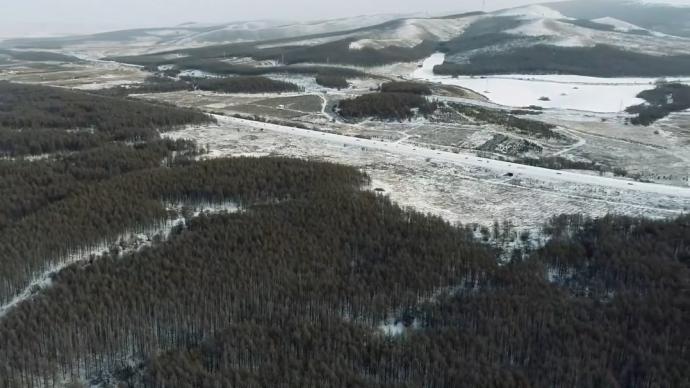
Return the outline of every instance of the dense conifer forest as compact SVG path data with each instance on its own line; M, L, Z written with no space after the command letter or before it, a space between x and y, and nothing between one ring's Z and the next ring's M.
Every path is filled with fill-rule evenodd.
M229 93L255 93L296 92L301 90L296 84L288 82L273 80L269 78L257 76L250 76L246 77L210 78L203 78L191 80L195 87L201 90Z
M349 87L349 83L345 77L336 75L319 75L314 79L318 85L334 89L339 89L337 90L343 89Z
M643 125L647 126L673 113L690 109L690 86L677 83L660 83L655 88L641 92L637 97L645 100L646 103L634 106L627 107L626 112L638 115L630 120L633 125Z
M213 122L200 112L122 98L41 87L1 83L0 90L0 142L8 157L0 162L0 388L98 385L130 387L563 387L682 387L690 385L690 292L690 217L659 221L610 216L594 220L575 215L555 217L540 232L549 239L543 247L529 244L531 236L496 226L491 239L506 242L522 239L521 248L509 253L477 239L475 226L451 225L442 219L399 207L384 196L362 189L370 179L355 168L321 162L281 158L239 158L198 161L204 150L192 142L161 139L160 132L181 125ZM424 111L435 104L414 93L375 93L366 100L386 117L407 117L414 105ZM168 234L153 235L138 249L124 249L120 243L124 233L139 233L172 220L179 220ZM193 208L199 203L234 204L228 211L194 214ZM38 160L14 156L49 153Z
M561 74L571 74L600 77L621 77L625 76L640 77L682 76L690 73L690 55L673 55L658 56L625 51L611 46L599 45L592 47L562 47L541 44L509 51L482 53L472 56L467 63L462 64L447 62L434 68L435 74L450 75L516 74L542 74L546 73ZM480 40L478 44L488 43Z
M409 93L421 95L431 95L432 93L431 89L426 85L420 83L405 81L390 81L392 82L387 82L381 85L381 92L388 93Z
M109 58L119 62L135 64L145 66L156 66L170 64L185 64L190 57L194 61L211 59L215 60L233 57L250 57L256 60L272 60L284 65L290 65L308 63L315 63L363 66L373 66L389 64L399 62L411 62L431 55L436 49L437 44L430 41L425 41L413 47L390 46L379 49L368 48L358 49L351 49L350 44L355 40L350 38L309 46L288 45L284 46L271 46L283 42L283 40L265 41L258 45L254 43L237 43L225 45L216 45L148 55ZM180 54L181 59L170 59L169 54ZM218 64L223 62L211 61Z
M99 144L101 140L138 141L156 139L160 131L170 130L184 125L209 123L213 121L212 117L195 110L178 108L164 104L132 100L58 88L24 84L16 84L0 80L0 152L3 156L27 153L34 154L54 151L59 149L74 150L84 148L89 144ZM41 138L31 136L38 133L42 134Z
M388 92L378 92L363 95L350 99L340 101L338 105L338 111L341 116L347 119L363 119L371 117L384 120L407 120L412 118L418 113L424 115L432 114L437 108L437 103L430 101L425 97L414 93Z
M179 91L189 91L200 90L224 93L271 93L296 92L302 90L298 86L290 82L280 81L261 76L235 76L214 78L216 77L207 78L183 76L178 79L156 76L151 76L142 84L127 87L119 86L98 91L97 93L106 96L117 96L121 97L133 94L158 93L163 93Z

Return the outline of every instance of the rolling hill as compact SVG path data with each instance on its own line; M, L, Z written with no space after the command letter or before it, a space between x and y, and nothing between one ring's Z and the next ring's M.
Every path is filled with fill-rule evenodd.
M415 62L437 51L446 53L445 63L437 69L439 74L462 75L520 73L561 73L598 76L674 76L690 74L690 32L688 28L690 8L651 5L620 0L592 1L583 1L534 5L486 13L476 12L439 17L399 17L384 15L298 23L284 23L268 21L233 23L219 26L183 25L172 28L122 31L79 37L44 39L22 39L3 42L5 48L52 48L63 53L74 53L88 46L91 54L122 62L152 67L164 66L211 71L221 68L221 73L232 73L227 64L262 65L324 64L374 66L403 62Z

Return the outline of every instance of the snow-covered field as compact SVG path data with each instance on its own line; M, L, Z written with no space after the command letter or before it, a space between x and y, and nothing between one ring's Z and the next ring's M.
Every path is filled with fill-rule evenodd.
M434 66L442 64L445 58L444 53L436 53L424 61L423 66L412 73L412 78L468 88L486 96L493 102L502 105L514 107L523 107L528 105L593 112L620 112L630 106L645 102L635 96L642 91L654 88L657 78L603 78L568 75L503 75L479 77L461 76L456 78L449 76L440 76L433 73ZM690 78L671 79L685 83L690 83Z
M363 139L334 134L273 125L219 116L219 125L190 128L164 134L173 138L187 138L209 146L211 151L209 157L238 156L263 156L274 155L322 160L350 165L360 168L372 178L371 189L380 188L397 203L440 216L453 223L491 225L494 220L508 220L519 230L525 229L536 230L553 215L564 213L581 213L593 216L601 216L609 213L653 217L674 217L690 208L690 189L677 187L648 184L582 174L540 169L480 158L470 154L445 152L419 147L405 141L395 143Z

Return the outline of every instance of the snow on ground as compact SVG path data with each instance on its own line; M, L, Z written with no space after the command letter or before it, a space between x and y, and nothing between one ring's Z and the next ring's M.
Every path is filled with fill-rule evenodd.
M580 174L540 169L479 158L471 154L456 154L428 149L403 141L398 143L361 139L324 132L305 130L218 116L219 125L168 132L165 136L195 140L200 144L208 145L212 151L210 157L236 156L243 155L266 156L270 155L313 159L345 164L360 168L372 178L371 190L380 188L396 202L421 212L435 214L452 223L475 224L491 227L494 220L511 222L515 229L536 231L554 214L580 213L596 217L610 213L657 218L674 217L690 209L690 189L646 184Z
M231 117L220 117L218 119L229 122L296 136L321 139L335 143L386 151L391 151L401 155L422 158L431 158L438 161L459 165L489 169L500 174L515 173L526 179L552 180L578 184L594 185L619 190L629 190L653 194L677 196L690 200L690 190L681 187L639 182L634 183L624 180L601 176L586 175L575 172L561 171L525 165L519 165L515 163L477 157L473 154L460 152L456 153L434 150L401 143L392 144L388 142L370 139L363 139L331 133L326 133L305 129L289 127L275 124L257 122Z
M586 27L567 22L563 18L523 16L524 23L517 27L504 31L510 34L533 37L548 38L547 44L566 47L592 47L598 45L610 45L626 50L654 55L685 55L690 53L690 40L686 38L670 36L653 32L647 35L628 33L637 30L645 30L633 25L611 18L598 19L612 26L614 30L608 31Z
M526 19L538 19L542 18L555 19L570 19L557 11L544 5L528 5L528 6L513 8L493 13L497 16L514 16Z
M613 27L617 31L623 32L627 32L639 30L643 30L646 31L646 29L630 23L611 17L602 17L604 18L593 19L592 22L608 25Z
M446 41L461 35L469 25L476 21L480 17L474 16L468 17L442 19L432 18L414 18L402 20L399 26L393 29L385 29L380 32L372 34L363 39L355 41L350 44L350 49L358 49L369 48L380 49L390 46L409 47L413 47L432 37L440 41Z
M179 73L178 78L184 77L201 78L218 78L220 77L216 74L200 70L195 70L185 69L187 70L183 70Z
M31 280L27 286L6 304L0 306L0 319L20 303L32 297L42 290L52 285L52 277L63 269L71 265L89 260L94 257L100 257L104 252L108 252L112 248L120 248L120 254L125 254L137 251L151 245L155 235L167 239L174 228L185 223L185 218L182 213L188 208L191 212L188 216L197 217L202 213L238 212L240 208L233 202L211 203L192 203L177 202L166 204L166 209L177 214L176 218L169 219L136 232L125 232L115 238L105 239L100 243L93 246L76 249L70 254L55 260L54 264Z
M645 102L635 96L643 91L654 88L657 78L603 78L568 75L502 75L477 77L463 76L457 77L434 75L433 70L434 66L442 64L446 54L436 53L424 61L423 66L412 73L412 78L449 85L465 87L484 95L493 102L504 106L519 107L534 105L550 108L556 108L595 112L620 112L630 106ZM672 80L690 84L690 78L680 78Z

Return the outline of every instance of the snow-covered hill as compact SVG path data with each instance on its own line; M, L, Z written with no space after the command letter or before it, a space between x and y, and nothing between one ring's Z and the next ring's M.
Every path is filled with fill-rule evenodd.
M558 3L512 8L489 13L478 12L440 17L431 17L384 15L362 16L310 22L246 21L217 25L186 24L169 28L131 30L76 37L42 39L24 39L4 42L1 46L42 48L65 52L85 58L84 52L90 53L91 57L116 57L164 52L175 52L190 48L239 43L247 43L254 48L241 51L241 57L270 58L286 57L279 51L304 47L299 56L304 61L317 61L321 58L348 57L342 50L351 50L353 56L361 57L363 49L376 50L391 49L397 53L407 50L403 55L391 55L395 60L417 61L433 52L433 47L446 53L446 62L459 64L470 63L476 56L498 53L513 53L536 47L577 48L611 47L612 55L625 56L629 53L660 57L665 56L690 56L690 38L666 33L653 28L657 7L631 5L626 7L635 10L643 9L650 13L647 19L636 18L639 23L632 22L635 13L624 14L619 8L610 7L612 15L602 14L595 1L574 2L575 11ZM327 50L321 46L329 43L338 43L328 48L340 50L336 56L332 51L321 57L308 52L311 48L322 53ZM226 60L230 54L222 47L216 52ZM606 4L620 4L621 0L601 0ZM213 58L212 49L204 53L204 58ZM679 8L678 13L686 12L689 8ZM664 31L674 30L672 26L665 26ZM679 22L678 30L682 30L684 22ZM588 19L581 15L595 15ZM408 50L422 46L421 50Z

